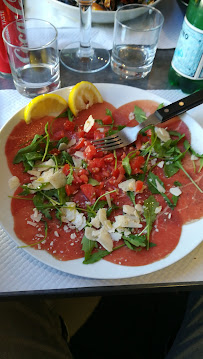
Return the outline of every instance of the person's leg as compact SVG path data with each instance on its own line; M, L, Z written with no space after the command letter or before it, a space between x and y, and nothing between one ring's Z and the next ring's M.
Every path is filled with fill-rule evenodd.
M6 302L0 302L0 355L1 359L34 359L38 358L49 359L71 359L72 356L69 350L66 336L65 327L59 316L49 307L45 301L37 299L27 299L15 301L13 300Z
M199 359L203 358L203 292L192 292L189 297L188 305L183 322L180 329L170 350L165 359Z

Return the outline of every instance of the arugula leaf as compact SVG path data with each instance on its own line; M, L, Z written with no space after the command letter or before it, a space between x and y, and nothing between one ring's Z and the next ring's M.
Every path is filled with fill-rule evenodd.
M189 151L194 155L199 158L203 158L203 154L200 154L194 151L191 146L189 142L186 140L184 142L184 146L186 149L189 148Z
M156 218L156 214L155 211L158 206L159 206L159 201L158 203L153 195L151 195L144 201L144 205L143 207L144 211L143 214L146 220L147 234L147 251L149 248L150 235L152 228L152 226Z
M49 203L45 203L43 194L40 192L38 192L33 198L33 202L35 207L47 218L51 220L52 218L51 213L50 215L50 210L54 208L54 206L53 205Z
M59 157L58 161L62 166L67 163L71 165L72 166L74 166L74 164L73 160L71 156L68 152L64 151L62 151L60 155L56 157Z
M112 203L111 207L108 208L106 212L106 215L108 218L114 209L118 209L119 208L116 204Z
M73 120L74 116L71 110L69 109L71 108L67 108L67 110L55 118L63 118L68 117L68 119L71 123Z
M70 170L70 171L67 177L66 183L69 185L71 185L73 181L73 177L74 179L73 174L73 168L71 165Z
M74 118L74 116L72 112L68 106L67 112L68 118L70 122L72 122Z
M90 258L92 251L96 246L97 245L96 241L92 241L90 240L84 235L81 242L82 244L82 250L84 251L85 257L85 261L86 261Z
M89 178L88 183L92 185L92 186L96 186L99 185L99 182L96 180L90 177Z
M111 253L106 250L100 250L94 253L83 261L83 264L92 264L100 260Z
M174 185L179 187L183 185L178 181L176 181L175 180Z
M151 172L150 171L147 178L147 182L149 190L154 194L157 194L161 192L157 189L157 185L156 180L164 189L164 184L160 179L160 178L153 173Z
M179 196L176 196L174 195L173 194L172 199L174 206L176 206L178 202Z
M175 202L172 203L165 193L161 193L162 197L164 198L166 202L170 209L171 207L172 211L175 207L177 203L176 199ZM172 199L173 201L173 196Z
M132 169L131 171L131 169L129 156L127 156L122 160L122 164L124 168L126 173L130 176L131 174Z
M145 112L139 107L135 105L134 109L134 113L136 121L139 123L141 123L147 119Z
M182 165L180 161L177 161L176 164L176 166L180 168L190 180L194 185L200 192L201 193L203 193L203 191L191 177L187 172Z
M103 208L108 205L107 201L106 200L102 200L100 201L96 202L98 203L94 202L97 203L93 205L94 209L95 213L96 212L101 208Z
M176 131L171 130L169 131L168 131L170 136L174 136L179 138L179 140L183 138L184 136L185 138L185 134L182 134Z
M102 126L104 125L102 120L100 119L96 119L95 122Z
M30 165L31 165L32 162L30 161L33 161L42 160L43 154L42 154L38 152L28 152L30 153L26 153L24 156L24 160L25 158ZM32 166L32 167L34 166L34 162Z
M170 178L171 177L179 171L179 169L176 165L174 161L165 161L164 166L164 173L167 178Z
M122 236L122 238L131 243L133 246L138 247L146 247L146 235L138 235L140 234L136 235L131 234L128 236Z
M127 194L135 207L136 204L135 199L135 193L132 191L127 191Z
M160 103L157 108L156 110L158 110L164 107L164 103Z
M61 143L65 143L68 144L69 140L66 136L62 138L58 141L58 142L56 146L58 149Z
M48 152L49 145L50 141L50 137L48 131L48 121L45 126L45 131L46 137L45 135L46 141L46 142L44 154L42 159L42 163L44 161Z
M113 118L112 113L107 107L106 109L106 115L111 116L112 120L112 125L114 123L114 119Z
M16 164L21 162L24 161L24 157L23 155L30 152L36 152L39 148L39 144L43 141L44 137L40 135L35 135L31 144L19 150L14 158L13 163Z
M200 172L203 167L203 158L200 158L200 165L198 173L199 172Z
M117 125L119 126L115 127L112 125L109 126L114 127L114 129L111 128L110 130L105 133L105 136L109 136L115 134L119 131L120 131L127 126Z
M88 163L84 160L82 158L82 163L81 164L82 168L87 169Z
M83 262L83 264L92 264L100 260L111 253L106 250L98 250L98 251L92 254L86 261L86 258ZM113 248L113 251L117 250L124 246L124 244L121 245L117 247Z

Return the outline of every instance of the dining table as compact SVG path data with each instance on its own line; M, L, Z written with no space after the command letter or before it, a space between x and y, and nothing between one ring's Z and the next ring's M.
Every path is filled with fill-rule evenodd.
M22 249L18 248L16 244L0 225L0 298L9 298L25 296L61 297L66 296L86 296L107 295L153 291L184 290L203 290L203 243L199 244L195 249L183 258L171 265L155 272L139 276L121 279L92 279L63 272L41 262ZM145 78L137 80L121 78L112 71L110 64L104 70L89 74L77 73L69 70L60 64L61 88L74 85L83 80L89 81L93 83L103 83L120 84L144 90L151 94L155 94L170 102L176 101L186 96L179 88L172 87L168 80L168 74L183 19L184 13L175 0L163 0L157 7L163 12L165 20L153 65L151 72ZM22 96L16 91L11 75L0 74L0 128L18 111L31 100ZM52 8L52 18L49 13L49 19L58 28L59 36L59 51L64 45L68 34L72 33L75 37L79 36L79 24L74 25L65 17L61 20L62 14L58 14ZM96 38L101 41L103 36L104 42L111 52L113 24L93 24L92 31ZM191 117L203 127L203 104L187 112ZM36 8L32 12L32 17L39 17L39 9L36 2ZM26 1L25 12L30 17L29 0ZM40 17L48 17L41 9ZM49 1L45 0L44 5L47 10L46 6Z

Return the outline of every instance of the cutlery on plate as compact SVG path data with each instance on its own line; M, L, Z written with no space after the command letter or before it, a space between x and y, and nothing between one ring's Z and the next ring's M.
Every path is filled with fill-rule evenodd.
M203 103L203 90L194 93L182 99L155 111L154 113L149 116L146 120L134 127L126 127L120 131L115 134L106 137L101 139L92 140L92 142L98 150L113 150L124 147L130 144L135 141L140 130L150 125L156 125L165 122L173 117L181 114Z

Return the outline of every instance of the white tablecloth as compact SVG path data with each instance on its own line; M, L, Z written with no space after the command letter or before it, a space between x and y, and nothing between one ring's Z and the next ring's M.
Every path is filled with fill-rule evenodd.
M203 244L201 244L191 253L181 260L169 267L151 274L127 279L115 280L100 280L83 278L68 274L52 268L40 262L29 255L24 250L17 248L17 246L0 226L0 293L13 292L59 289L75 289L93 287L110 286L146 284L180 283L185 284L189 282L198 282L203 280ZM29 99L22 96L15 90L0 91L0 106L1 110L0 117L0 128L4 125L14 113L29 102ZM172 102L177 100L185 96L180 90L157 90L152 92ZM191 116L203 126L203 105L201 105L190 111Z

